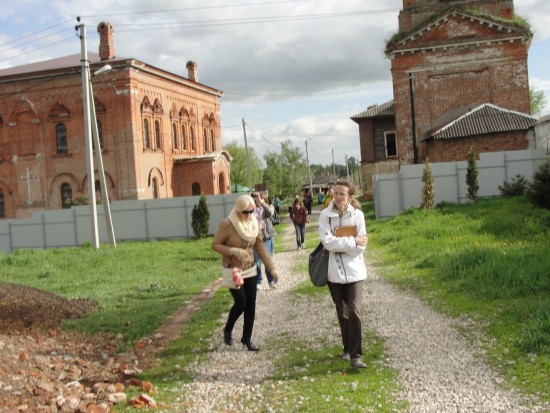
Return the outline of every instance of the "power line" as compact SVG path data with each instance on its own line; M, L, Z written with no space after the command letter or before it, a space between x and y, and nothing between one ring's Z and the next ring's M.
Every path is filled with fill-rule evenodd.
M246 122L246 126L250 129L262 140L266 142L275 147L279 148L279 146L278 146L272 142L263 137L262 135L248 124L248 122Z
M65 38L48 44L41 47L38 47L26 52L1 60L0 59L0 63L2 63L18 57L21 57L35 52L39 50L44 49L63 42L74 39L74 35L70 36L72 37Z
M133 15L144 14L151 15L149 14L170 13L186 11L192 11L213 9L232 8L253 6L264 5L268 5L284 3L292 3L310 1L308 0L282 0L280 1L268 1L255 3L243 4L222 5L212 6L206 6L189 8L173 9L158 10L142 11L131 12L117 13L97 15L86 15L81 17L86 18L109 17L118 16Z
M234 25L253 24L262 23L283 22L307 20L314 20L330 18L347 17L352 17L373 14L394 12L398 9L384 9L382 10L376 10L358 11L331 13L326 13L303 15L268 16L260 17L238 18L226 19L204 20L200 21L190 22L154 23L144 23L118 24L117 27L133 27L137 26L136 28L116 29L120 32L129 32L142 31L197 28L217 26L215 27Z
M40 30L36 32L25 35L20 37L1 44L0 43L0 47L13 43L15 43L21 40L38 35L39 34L55 28L68 23L69 22L73 20L74 19L70 19L65 21L46 28ZM64 29L60 31L52 34L56 34L60 32L69 29ZM46 37L48 36L43 36Z

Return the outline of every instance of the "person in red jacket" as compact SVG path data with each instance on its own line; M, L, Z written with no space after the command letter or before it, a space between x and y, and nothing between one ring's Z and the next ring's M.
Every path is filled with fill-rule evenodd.
M309 219L307 211L304 205L301 200L297 198L295 200L289 216L295 227L296 236L297 250L303 249L305 241L305 225L309 223Z

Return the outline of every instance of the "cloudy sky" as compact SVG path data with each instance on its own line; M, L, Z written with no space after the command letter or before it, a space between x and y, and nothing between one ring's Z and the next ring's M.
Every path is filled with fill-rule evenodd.
M384 54L385 42L396 32L402 0L280 0L95 0L91 2L68 0L20 0L3 4L0 16L0 69L80 53L80 41L75 34L76 17L80 16L87 29L89 51L97 52L98 43L97 26L101 21L109 21L115 28L114 38L117 57L132 57L180 75L187 76L185 65L189 59L198 62L199 82L223 91L221 117L224 144L234 140L244 145L242 119L245 119L248 144L262 158L266 151L279 152L281 142L289 139L304 152L307 138L310 163L320 164L344 163L346 155L359 158L358 126L349 118L374 104L392 100L390 63ZM534 33L528 61L530 81L550 99L550 2L546 0L515 0L515 11L529 22ZM548 105L543 114L550 113Z

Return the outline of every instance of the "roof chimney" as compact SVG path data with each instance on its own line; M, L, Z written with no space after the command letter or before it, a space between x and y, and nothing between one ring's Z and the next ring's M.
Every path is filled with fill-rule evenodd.
M111 59L115 57L115 49L114 45L113 38L114 29L111 23L107 22L102 22L97 26L97 31L100 35L99 54L101 61Z
M188 79L194 82L198 82L198 66L196 62L191 60L186 63L186 67L188 70Z

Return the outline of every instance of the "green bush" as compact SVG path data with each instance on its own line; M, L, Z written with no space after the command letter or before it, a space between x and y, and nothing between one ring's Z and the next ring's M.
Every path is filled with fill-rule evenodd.
M428 157L424 161L424 167L422 180L423 184L423 188L421 198L421 208L429 209L433 209L435 202L434 181L431 168L431 164Z
M478 171L476 162L477 156L473 146L471 146L468 153L467 160L468 165L467 170L466 176L467 190L467 195L470 202L474 202L477 197L477 194L479 190L478 179L479 172Z
M511 197L522 196L526 191L529 183L524 176L519 174L509 182L505 181L502 186L498 187L500 191L502 196L509 198Z
M201 195L198 203L193 207L192 214L192 228L195 235L198 239L204 238L208 236L208 232L210 215L205 196Z
M533 180L527 189L527 196L531 203L536 206L541 208L550 209L550 160L547 160L541 164L533 176Z

